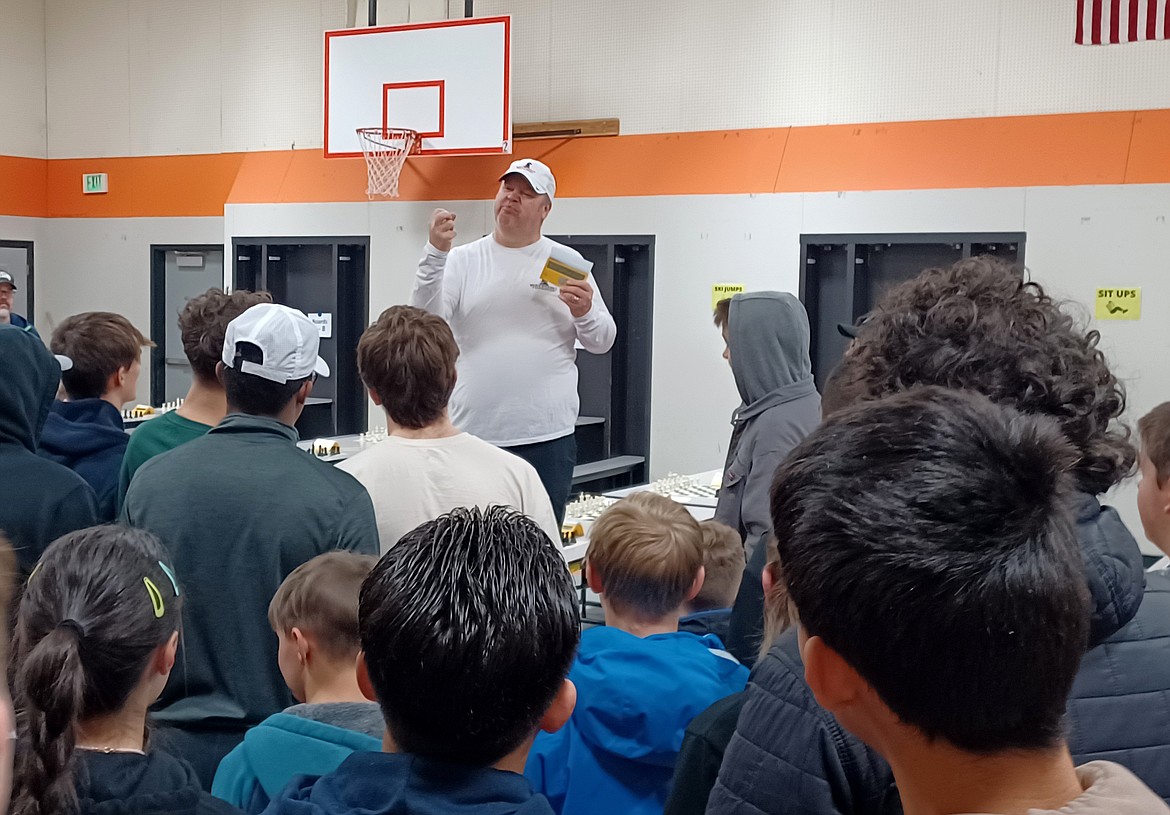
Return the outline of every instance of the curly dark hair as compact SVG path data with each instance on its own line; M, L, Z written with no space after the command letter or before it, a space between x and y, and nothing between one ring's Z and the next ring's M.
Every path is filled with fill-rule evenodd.
M932 268L886 292L860 329L856 344L844 362L850 391L860 401L875 399L919 384L974 390L1023 412L1053 417L1081 455L1074 472L1079 489L1095 495L1105 492L1132 472L1137 453L1130 441L1130 429L1118 421L1126 406L1125 385L1112 373L1098 344L1101 335L1095 330L1087 331L1036 283L1025 281L1022 269L990 256L959 261L948 268Z
M184 349L196 377L206 381L215 382L217 364L221 359L227 324L253 305L272 302L272 295L265 291L238 290L228 293L214 287L188 301L179 316L178 323L182 338Z

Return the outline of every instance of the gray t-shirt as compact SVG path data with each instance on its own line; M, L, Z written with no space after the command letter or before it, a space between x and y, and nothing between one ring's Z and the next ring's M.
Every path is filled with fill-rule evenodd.
M372 702L335 702L337 703L298 704L285 709L284 713L297 716L341 728L365 734L382 741L385 728L385 724L379 705Z

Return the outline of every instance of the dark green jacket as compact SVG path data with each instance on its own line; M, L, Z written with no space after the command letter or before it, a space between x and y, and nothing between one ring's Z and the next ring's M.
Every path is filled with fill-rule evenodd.
M376 521L370 496L356 479L296 448L297 431L273 419L232 414L207 434L150 460L136 472L122 509L121 521L157 534L171 553L184 600L182 646L179 659L157 707L156 721L172 726L244 730L293 703L277 666L278 641L267 621L268 602L291 570L317 555L337 548L375 555L379 549Z

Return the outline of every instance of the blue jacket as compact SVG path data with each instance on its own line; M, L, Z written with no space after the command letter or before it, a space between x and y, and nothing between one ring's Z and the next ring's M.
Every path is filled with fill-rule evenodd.
M531 785L519 774L489 768L471 767L429 760L416 755L358 752L345 759L334 772L319 778L305 776L297 777L265 811L265 815L553 815L548 802L533 791Z
M222 760L217 769L212 788L212 794L250 813L260 813L287 785L295 775L322 776L334 771L348 756L357 751L377 752L382 750L382 742L364 734L294 715L278 712L247 732L243 741Z
M115 519L119 471L130 437L125 431L120 411L108 402L96 397L68 402L56 401L52 406L41 435L38 453L69 468L79 475L93 488L98 500L99 520L110 521Z
M1085 561L1086 577L1092 599L1091 648L1083 660L1070 695L1067 724L1070 749L1077 764L1106 757L1127 767L1159 795L1170 802L1170 578L1154 574L1146 580L1137 543L1114 509L1101 506L1093 496L1077 494L1074 507L1077 535ZM877 754L843 730L829 713L817 705L803 679L803 666L784 637L754 669L746 702L709 800L707 815L832 815L880 815L902 811L888 766Z
M539 733L528 758L525 774L561 815L661 815L685 731L691 720L716 700L743 689L749 671L722 650L722 643L712 635L701 637L684 632L638 637L610 626L585 630L570 676L577 689L577 705L568 723L556 733Z

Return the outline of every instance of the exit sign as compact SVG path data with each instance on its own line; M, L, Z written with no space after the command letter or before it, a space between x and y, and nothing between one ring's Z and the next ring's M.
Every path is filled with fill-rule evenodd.
M83 194L95 194L108 193L108 174L104 173L88 173L83 175Z

